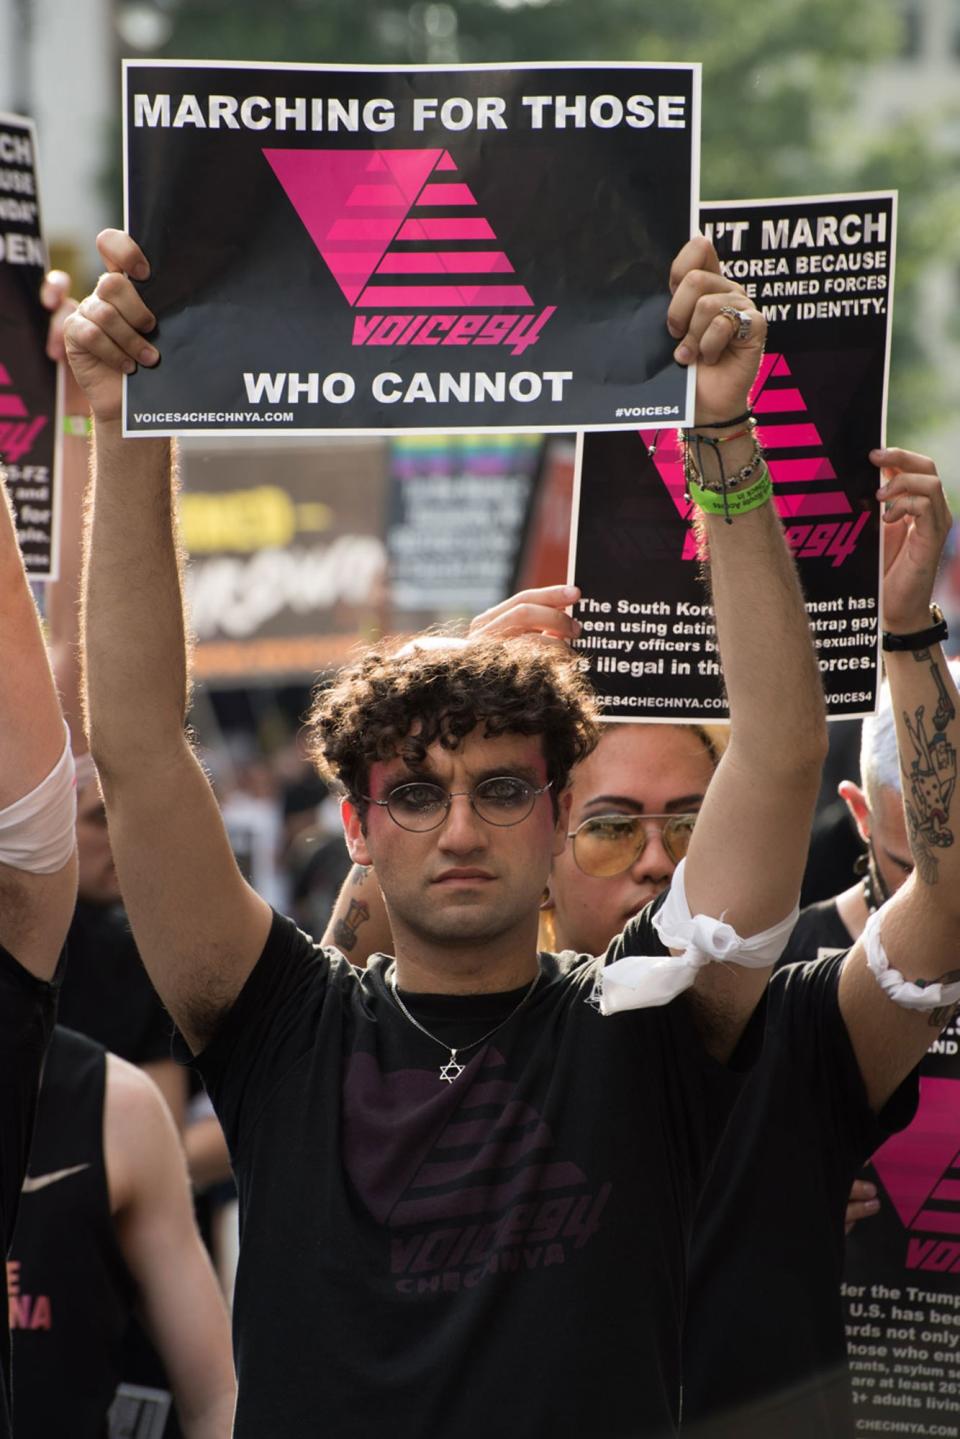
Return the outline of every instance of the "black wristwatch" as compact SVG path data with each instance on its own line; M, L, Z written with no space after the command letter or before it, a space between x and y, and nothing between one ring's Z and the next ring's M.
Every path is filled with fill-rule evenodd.
M948 637L948 626L939 605L931 604L930 609L932 624L924 630L906 634L894 634L886 631L882 632L882 650L887 651L913 651L920 650L941 642Z

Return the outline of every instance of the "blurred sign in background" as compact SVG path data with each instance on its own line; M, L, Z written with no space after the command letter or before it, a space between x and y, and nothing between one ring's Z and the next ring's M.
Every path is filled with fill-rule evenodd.
M254 680L300 679L341 663L357 639L382 630L387 619L385 524L386 448L383 442L337 441L326 445L269 447L254 439L243 442L186 442L181 446L184 489L180 506L182 537L192 559L186 584L191 622L197 641L196 674L206 681L230 684Z
M472 435L399 437L390 444L390 486L388 535L390 601L397 621L416 630L448 615L473 615L497 603L513 590L544 445L539 435Z

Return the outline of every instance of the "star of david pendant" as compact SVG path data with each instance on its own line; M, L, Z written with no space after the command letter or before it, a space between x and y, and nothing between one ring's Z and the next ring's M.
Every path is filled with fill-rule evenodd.
M439 1076L442 1081L452 1084L464 1071L465 1066L457 1062L457 1053L456 1049L451 1049L449 1058L446 1064L442 1065L439 1072Z

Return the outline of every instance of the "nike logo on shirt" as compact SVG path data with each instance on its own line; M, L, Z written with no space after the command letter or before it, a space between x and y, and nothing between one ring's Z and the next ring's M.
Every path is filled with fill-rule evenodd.
M22 1193L28 1193L43 1189L64 1179L80 1172L90 1167L90 1163L88 1162L71 1167L37 1176L25 1176L22 1186Z

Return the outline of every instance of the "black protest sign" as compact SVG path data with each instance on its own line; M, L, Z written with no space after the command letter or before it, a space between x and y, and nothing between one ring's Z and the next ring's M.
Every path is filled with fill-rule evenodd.
M878 474L867 455L883 442L895 228L895 196L883 194L703 206L702 226L716 244L726 273L741 282L770 321L767 346L752 397L788 544L798 561L831 717L851 717L873 711L878 684L880 615ZM569 575L584 593L577 612L585 628L580 643L609 720L710 720L726 714L711 611L698 567L680 448L674 431L585 435L575 492Z
M960 1041L960 1028L955 1017L920 1063L920 1103L910 1126L891 1137L874 1156L867 1177L877 1184L880 1212L859 1222L848 1237L842 1290L857 1432L877 1436L897 1431L931 1438L954 1430L960 1387Z
M696 224L695 182L699 141L699 67L607 65L403 69L128 62L124 69L127 226L152 262L143 296L159 320L160 367L135 374L125 385L125 434L354 433L565 430L683 419L691 390L665 327L669 267Z
M46 267L46 252L41 231L34 128L30 120L0 114L0 455L13 503L17 532L27 572L32 581L56 578L57 465L59 449L56 425L57 372L45 349L49 317L38 296Z

